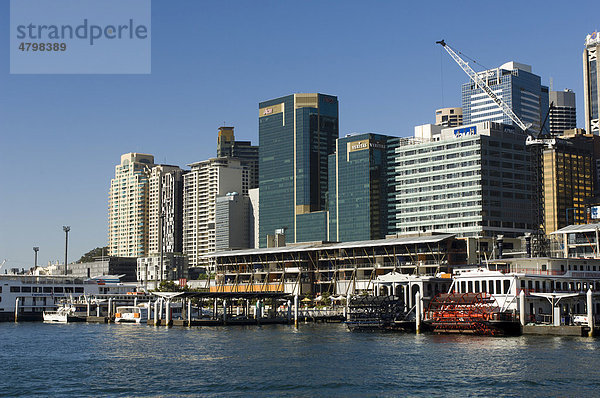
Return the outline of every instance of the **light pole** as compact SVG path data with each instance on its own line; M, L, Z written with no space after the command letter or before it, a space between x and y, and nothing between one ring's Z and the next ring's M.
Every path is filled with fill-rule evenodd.
M37 267L37 262L39 247L33 247L34 255L34 269L38 268Z
M67 275L67 262L68 244L68 234L70 230L70 226L63 226L63 230L65 233L65 275Z

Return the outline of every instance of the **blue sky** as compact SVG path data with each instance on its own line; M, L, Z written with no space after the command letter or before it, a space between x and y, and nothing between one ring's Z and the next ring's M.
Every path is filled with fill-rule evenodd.
M183 165L215 156L217 128L224 123L235 126L237 138L258 142L258 102L295 92L322 92L340 97L340 134L368 131L400 136L412 135L413 125L434 122L434 109L444 106L460 106L460 86L467 77L434 41L442 39L487 67L495 67L509 60L530 64L546 85L552 76L555 90L570 88L576 91L579 127L583 127L582 53L585 36L600 27L594 2L494 2L300 1L247 1L153 0L152 5L152 73L148 75L9 75L9 1L0 2L0 102L0 260L8 258L7 266L30 267L33 262L32 246L40 246L38 264L64 258L64 225L71 225L69 259L76 259L89 249L107 244L107 193L111 177L122 153L139 152L154 154L156 162Z

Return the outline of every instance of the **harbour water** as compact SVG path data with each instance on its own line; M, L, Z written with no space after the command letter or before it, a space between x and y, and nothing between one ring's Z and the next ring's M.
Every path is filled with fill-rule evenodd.
M290 326L183 328L152 327L141 325L86 324L0 323L0 396L261 396L283 397L310 396L529 396L598 396L600 389L600 339L586 338L528 336L499 338L447 335L424 335L381 333L350 333L342 324L302 324L298 330Z

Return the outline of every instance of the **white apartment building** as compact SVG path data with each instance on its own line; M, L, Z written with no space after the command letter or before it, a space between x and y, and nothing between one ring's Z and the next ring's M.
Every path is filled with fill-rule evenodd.
M138 257L146 255L148 251L148 243L149 225L148 221L149 211L149 178L151 169L154 165L154 155L135 153L122 154L120 164L115 166L115 178L111 179L108 210L109 216L109 225L108 238L109 256Z
M207 261L202 256L214 252L216 247L215 224L216 202L217 196L223 196L230 192L237 192L243 195L248 195L248 170L242 166L239 160L231 158L213 158L208 160L190 164L191 171L183 176L183 251L188 257L189 267L204 266L208 265Z

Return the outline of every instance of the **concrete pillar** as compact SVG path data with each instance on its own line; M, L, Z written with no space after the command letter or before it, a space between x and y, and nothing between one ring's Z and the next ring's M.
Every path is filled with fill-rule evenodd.
M100 317L101 312L100 305L99 303L96 303L96 316L99 317Z
M218 309L218 305L217 298L214 299L213 310L213 319L217 319Z
M226 299L224 299L223 302L223 323L226 324L227 320L227 304L228 304Z
M168 326L171 320L171 311L170 300L166 300L165 303L165 317L166 325Z
M416 321L416 334L420 334L421 330L421 303L420 305L421 298L420 291L417 291L415 298L416 303L415 307Z
M134 306L137 307L138 301L137 297L134 297Z
M588 326L590 329L588 334L590 338L591 337L593 336L594 327L593 314L593 307L592 292L591 288L589 288L586 295L587 301L587 308Z
M146 307L147 309L147 322L149 325L151 318L151 306L150 299L147 303Z
M86 301L86 316L88 316L89 318L90 314L90 302L88 301Z
M154 325L156 326L158 323L159 317L158 319L159 311L159 301L157 298L154 303Z
M187 318L188 326L191 326L191 300L190 298L187 302Z
M521 326L524 326L526 322L525 305L525 294L523 289L519 294L519 314Z
M299 297L297 293L294 297L294 323L295 327L298 327L299 306Z
M109 298L108 303L108 317L110 318L112 315L112 298Z
M16 298L15 303L15 314L14 319L15 317L15 322L18 322L18 318L19 304L19 298Z
M405 312L408 312L409 308L408 303L409 303L408 286L409 285L402 285L403 292L404 296L404 308Z
M250 316L250 312L249 307L250 309L249 299L246 299L245 315L249 320Z

